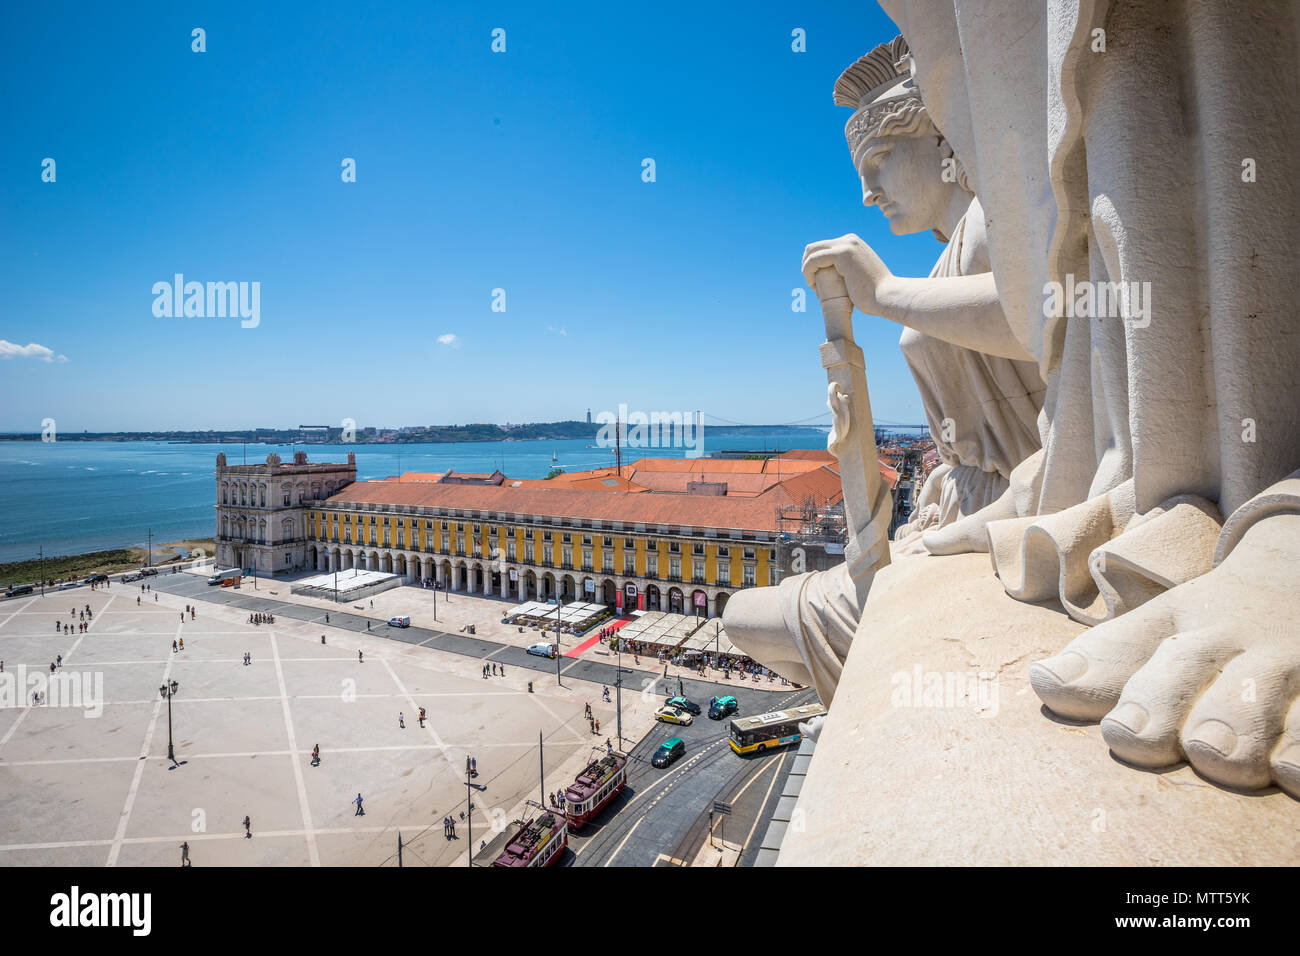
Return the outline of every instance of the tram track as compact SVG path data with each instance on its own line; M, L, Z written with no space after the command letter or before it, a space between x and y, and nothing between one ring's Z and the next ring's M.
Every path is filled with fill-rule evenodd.
M773 752L764 757L740 757L731 752L725 723L716 732L690 741L695 752L666 773L650 766L649 757L664 739L676 735L674 727L657 724L648 731L629 752L627 791L632 791L630 798L623 795L602 814L605 821L591 837L571 839L571 865L607 865L619 855L633 830L656 811L672 813L686 827L665 840L658 858L689 862L707 836L709 811L716 800L732 801L751 781L771 767L771 759L780 760L785 752ZM691 794L699 810L687 816L680 805L659 807L684 780L717 770L719 761L738 760L735 771ZM804 704L816 696L810 688L791 692L770 706L777 709ZM734 821L747 829L762 814L766 801L761 799L752 814L754 821L743 815ZM650 860L639 860L637 865L650 865Z

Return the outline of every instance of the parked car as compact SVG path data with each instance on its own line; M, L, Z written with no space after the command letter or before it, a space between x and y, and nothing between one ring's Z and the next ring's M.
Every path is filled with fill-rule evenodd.
M720 720L733 713L738 712L738 703L734 696L725 696L715 699L708 712L708 718L716 720Z
M122 575L122 583L129 583L137 581L141 579L142 575L137 572L132 572Z
M679 709L684 710L695 716L699 715L702 712L700 706L682 696L674 696L666 699L665 706L675 707Z
M33 593L33 585L16 585L6 590L5 595L7 597L19 596Z
M693 717L688 713L678 708L665 706L657 711L655 715L656 720L662 722L683 725L690 725L693 721Z
M411 618L408 616L397 616L389 619L387 626L401 628L408 628L411 624Z
M664 742L653 754L651 760L652 766L659 768L667 767L685 753L685 743L680 737L673 737Z
M81 586L79 581L66 581L59 585L57 589L60 591L73 589Z
M99 573L90 576L85 579L86 583L100 583L108 581L108 575L104 573Z
M139 573L141 577L157 575L159 573L157 568L151 567L145 567L140 569Z
M237 569L231 569L227 570L220 570L211 575L206 581L209 586L219 585L223 583L226 578L233 576L239 576L243 573Z
M526 648L526 653L531 655L545 657L553 660L556 656L555 644L543 642L533 644Z

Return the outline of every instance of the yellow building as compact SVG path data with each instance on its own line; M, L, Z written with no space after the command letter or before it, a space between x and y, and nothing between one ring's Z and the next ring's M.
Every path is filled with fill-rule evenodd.
M811 501L823 506L839 502L840 486L833 460L827 454L803 452L769 460L647 459L622 467L563 475L551 480L510 479L502 474L408 473L394 478L353 483L323 501L313 502L307 516L306 561L319 571L358 568L396 573L411 582L430 580L451 590L523 601L555 597L641 609L718 615L736 589L776 584L777 510Z

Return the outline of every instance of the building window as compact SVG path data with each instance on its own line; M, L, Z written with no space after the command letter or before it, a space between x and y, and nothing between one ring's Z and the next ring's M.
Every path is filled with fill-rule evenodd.
M624 539L624 549L631 549L635 547L634 539Z
M693 555L703 555L705 552L704 545L700 543L695 543L692 547L692 551Z
M572 547L564 547L562 551L563 566L566 568L572 568Z
M512 561L516 561L516 545L514 541L509 541L507 544L507 560Z
M729 558L729 548L725 546L720 546L718 549L718 554L719 558Z
M603 570L607 573L613 573L614 561L612 553L607 551L603 556Z
M657 576L658 572L657 554L653 553L648 553L646 560L646 575L652 577Z
M669 545L668 549L670 553L680 553L681 547L680 542L672 541Z
M283 495L283 505L287 507L291 505L291 496L289 491L285 491ZM287 555L286 558L287 561Z
M670 558L669 577L671 581L680 581L681 577L681 562L680 558Z
M604 548L609 548L613 547L613 539L610 537L603 537L602 541Z
M745 564L743 568L743 575L742 582L744 586L749 587L755 586L756 580L756 575L754 565Z
M754 560L755 556L755 549L751 548L744 548L743 551L743 558L746 560Z
M624 566L624 575L635 575L635 555L625 553Z
M693 563L693 573L694 583L705 583L705 562L702 560L695 560Z
M591 549L588 548L583 550L583 570L590 571L594 568L592 564L593 558Z
M532 544L525 544L525 563L530 564L534 563L534 548Z
M548 566L553 564L553 548L549 543L543 546L543 563Z
M260 506L265 507L266 505L266 489L264 485L260 489Z

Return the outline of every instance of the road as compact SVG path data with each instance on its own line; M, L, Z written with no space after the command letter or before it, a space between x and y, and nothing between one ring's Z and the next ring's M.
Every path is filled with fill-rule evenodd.
M718 839L743 846L740 865L751 863L795 757L793 748L771 754L739 756L728 745L729 720L711 721L703 713L688 727L658 723L631 751L627 787L595 823L570 836L570 852L566 862L580 866L689 866L708 839L709 813L715 800L732 804L732 813L714 829ZM754 714L815 701L815 691L808 689L789 692L774 699L769 694L728 686L727 691L738 698L741 714ZM649 759L662 742L673 736L682 737L688 752L669 768L656 769ZM718 686L705 682L685 681L686 696L703 705Z
M661 698L682 692L704 710L689 727L658 723L631 749L627 787L595 823L570 836L570 848L560 865L597 866L640 866L689 865L708 839L709 812L716 800L733 804L733 812L714 829L719 839L743 846L739 866L751 863L795 757L793 748L771 754L738 756L728 746L729 719L714 722L706 717L709 696L735 695L741 715L753 715L817 700L815 690L768 689L738 681L722 683L699 679L665 679L643 670L623 667L623 692ZM202 576L164 573L147 580L153 589L257 612L322 624L329 613L329 626L554 675L555 661L529 655L520 647L474 636L419 627L389 628L385 622L351 610L325 609L284 601L246 586L238 591L209 587ZM562 677L614 687L618 670L615 664L583 658L561 658ZM684 739L688 752L669 768L651 767L650 757L663 741L675 735Z

